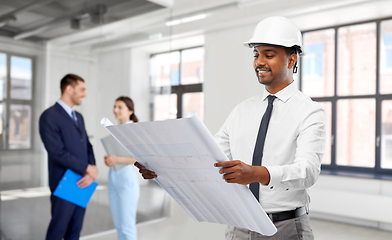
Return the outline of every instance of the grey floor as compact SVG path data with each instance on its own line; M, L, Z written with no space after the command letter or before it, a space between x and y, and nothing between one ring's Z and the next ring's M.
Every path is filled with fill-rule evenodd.
M45 239L45 235L48 224L50 220L50 202L49 197L50 191L46 188L28 188L1 192L0 219L1 240L40 240ZM86 236L114 229L108 199L106 186L100 185L90 201L87 208L81 236ZM140 196L137 214L137 223L145 222L165 217L167 212L167 196L162 188L152 180L147 185L141 186Z
M314 232L315 240L349 240L353 239L358 240L392 240L392 232L384 231L372 228L356 226L353 225L334 222L317 219L312 218L310 219L313 232ZM106 235L102 237L90 238L87 240L117 240L117 236L115 232L111 233L113 234ZM223 232L222 237L223 239Z
M50 209L49 197L20 198L1 202L1 240L39 240L44 239L44 235L50 218L49 207ZM359 240L392 240L392 232L384 231L378 229L363 227L311 218L311 225L313 229L316 240L348 240L352 239ZM96 200L89 203L84 222L84 227L81 235L85 236L114 229L109 208L105 201L107 191L103 186L94 197L101 201ZM165 202L165 195L162 191L159 186L152 184L142 189L138 214L137 218L139 223L161 217L165 214L160 203ZM110 235L106 235L105 240L116 240L116 233Z

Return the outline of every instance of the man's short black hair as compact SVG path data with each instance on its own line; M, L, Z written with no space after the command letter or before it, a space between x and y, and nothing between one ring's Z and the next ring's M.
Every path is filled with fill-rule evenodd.
M60 86L61 90L61 94L63 94L66 88L70 85L74 87L77 85L78 81L80 81L84 82L84 81L80 76L73 74L67 74L61 79Z

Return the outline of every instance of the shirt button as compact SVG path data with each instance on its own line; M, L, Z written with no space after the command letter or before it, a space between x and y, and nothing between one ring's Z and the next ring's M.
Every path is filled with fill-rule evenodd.
M287 187L286 191L290 190L288 189Z
M270 189L273 189L273 186L271 186Z

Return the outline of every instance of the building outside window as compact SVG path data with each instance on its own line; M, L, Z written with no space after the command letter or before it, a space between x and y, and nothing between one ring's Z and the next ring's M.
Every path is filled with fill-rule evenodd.
M300 82L301 90L323 106L326 113L326 128L327 132L326 145L326 151L322 163L322 169L359 173L379 174L392 173L392 57L392 20L385 19L309 31L303 32L303 38L306 55L301 61L301 73Z
M151 92L152 98L151 100L152 112L151 120L158 120L173 119L185 117L192 111L195 111L202 120L204 117L204 94L202 91L202 86L204 79L204 47L195 47L197 48L184 49L167 53L162 53L151 56L150 63Z
M31 133L32 105L33 97L32 93L33 79L33 62L32 58L24 57L0 52L0 123L1 127L0 134L0 150L25 149L30 149L32 145L31 142Z

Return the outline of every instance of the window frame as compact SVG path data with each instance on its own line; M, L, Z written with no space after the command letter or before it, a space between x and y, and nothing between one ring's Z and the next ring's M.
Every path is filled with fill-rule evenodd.
M6 68L7 72L6 77L6 97L2 100L0 100L0 104L4 104L3 115L4 115L3 124L3 133L0 140L2 144L0 144L0 152L12 152L16 151L23 152L30 151L34 149L34 139L33 135L35 128L33 121L35 114L34 108L35 94L35 81L36 58L33 56L17 53L0 50L0 54L1 53L6 55ZM28 148L14 148L16 149L9 148L9 127L10 123L9 118L11 105L26 105L30 107L29 135L30 147ZM30 59L32 63L31 68L32 73L31 78L31 100L19 99L11 99L11 57L18 57Z
M156 53L150 55L150 59L156 55L165 54L178 51L180 53L179 56L179 79L180 85L175 85L155 87L152 84L151 74L150 77L150 87L152 99L150 105L150 120L154 122L154 112L155 108L154 103L153 96L167 94L169 87L170 89L170 94L177 94L177 114L176 118L178 119L183 117L182 114L183 109L182 100L184 93L192 93L203 92L203 83L191 84L181 84L182 72L182 52L187 50L199 48L204 48L204 46L193 46L195 47L184 48L168 51Z
M321 30L334 29L335 33L335 51L334 88L334 95L326 97L312 97L313 100L317 102L331 102L331 133L326 133L331 135L331 164L322 164L321 169L321 173L335 175L341 175L367 178L384 179L392 180L392 169L385 169L381 168L381 143L382 109L382 102L385 100L392 100L392 94L380 94L380 85L381 55L380 51L381 29L381 22L385 21L392 20L392 16L387 18L381 18L332 26L302 31L302 36L307 33ZM338 39L338 32L339 28L363 24L367 23L376 23L376 29L376 90L375 94L367 95L359 95L339 96L338 93L338 51L339 44ZM376 104L375 109L375 146L375 166L371 168L367 167L349 166L337 165L336 162L337 147L336 143L337 127L337 106L338 100L345 99L370 99L368 98L375 99ZM303 87L303 80L304 70L302 64L302 59L300 59L299 84L300 91Z

